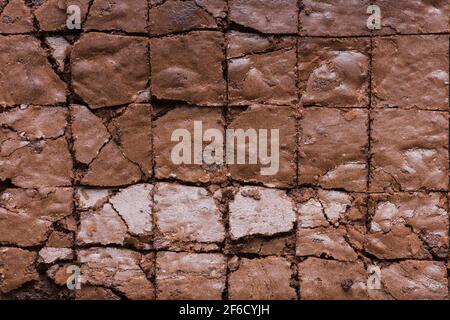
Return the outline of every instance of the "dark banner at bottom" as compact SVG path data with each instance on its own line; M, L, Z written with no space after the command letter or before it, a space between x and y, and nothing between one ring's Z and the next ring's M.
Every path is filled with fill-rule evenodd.
M323 317L328 315L341 317L345 319L375 317L383 317L394 312L401 312L403 316L414 315L427 317L445 312L450 305L449 301L314 301L150 301L146 302L126 301L117 302L99 301L0 301L0 308L4 314L12 313L15 317L23 315L43 315L47 319L59 319L67 317L74 318L85 318L88 314L90 319L97 316L102 319L126 317L126 320L130 320L132 317L148 319L173 319L177 320L190 319L218 319L222 320L249 319L284 319L288 317L298 319L313 316Z

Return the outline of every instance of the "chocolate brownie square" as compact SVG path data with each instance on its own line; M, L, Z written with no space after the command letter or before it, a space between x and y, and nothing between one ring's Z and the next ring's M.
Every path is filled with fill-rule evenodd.
M149 77L148 48L147 40L136 37L129 37L99 33L89 33L82 36L75 44L71 55L72 81L75 93L92 108L96 109L102 107L124 105L135 101L141 92L147 89Z
M91 2L93 1L87 0L41 0L37 1L29 1L32 5L34 10L34 14L39 25L41 31L67 31L67 17L68 19L67 8L73 5L80 7L80 17L82 22L85 21L89 8Z
M247 28L250 28L262 33L279 34L298 33L298 14L299 10L297 0L229 0L229 19L231 22Z
M403 259L407 258L424 259L430 259L434 257L446 258L448 250L448 228L449 224L447 195L439 193L395 193L393 194L375 194L370 196L369 209L370 222L365 247L366 251L380 259Z
M217 243L223 242L225 235L224 225L222 223L222 214L212 195L204 188L166 183L158 183L156 187L154 198L155 202L155 219L157 227L157 233L155 241L155 247L159 250L163 248L172 250L189 249L218 249Z
M44 105L53 105L65 103L66 97L67 86L58 76L47 59L47 55L39 40L33 36L21 35L15 36L0 36L0 70L3 70L0 74L0 106L11 106L23 104Z
M390 107L430 109L435 110L448 110L449 98L449 75L448 71L449 59L449 37L442 35L430 35L426 36L419 36L374 38L374 42L372 70L373 74L372 103L375 107Z
M220 300L225 287L226 277L226 260L224 256L220 254L210 254L202 253L198 254L190 253L161 252L157 253L156 266L157 300Z
M305 106L312 105L317 106L338 107L347 108L354 107L367 108L369 104L369 85L370 51L370 40L365 38L351 39L336 39L308 38L310 39L299 39L299 52L298 50L301 103Z
M86 107L81 105L74 105L70 106L71 114L71 125L74 141L73 146L75 158L82 166L78 166L77 179L82 185L106 187L127 185L146 179L151 176L153 163L151 136L151 119L152 109L150 105L144 104L132 104L119 110L112 111L108 114L99 113L95 114Z
M293 201L284 191L260 187L242 187L237 191L229 205L229 215L230 235L232 240L239 240L250 236L257 237L263 236L268 237L290 232L293 230L295 220L296 220Z
M198 105L215 106L224 105L226 98L226 84L224 78L222 65L225 61L225 50L224 37L222 33L211 31L195 31L187 34L151 39L150 44L151 48L152 84L152 95L159 99L174 100L179 100Z
M85 30L109 31L113 31L117 30L130 33L144 33L147 31L148 11L148 0L142 0L120 1L102 0L94 0L89 9L89 14L84 25Z
M314 258L309 258L298 264L299 283L301 290L300 294L302 299L311 300L367 300L369 296L366 284L368 278L363 261L347 262Z
M388 293L390 297L400 300L446 300L448 297L448 281L446 268L444 262L434 261L403 260L381 268L381 277L384 291Z
M291 264L285 257L272 257L252 259L233 257L231 263L229 263L230 269L228 289L229 298L232 300L291 300L296 299L296 294L295 290L291 285L291 279L292 275Z
M62 107L52 107L30 106L23 108L14 108L0 114L0 181L9 181L15 186L23 188L62 187L72 185L72 160L65 134L67 129L67 110Z
M162 179L174 178L183 181L195 183L221 183L227 180L226 167L224 164L224 136L225 126L221 108L215 108L183 106L178 106L161 116L155 120L154 140L155 156L155 173L157 178ZM213 141L206 137L205 135L208 130L216 130L222 137L222 142L213 140L222 151L222 157L219 158L219 154L215 154L217 159L207 159L204 152L206 147ZM201 143L201 150L193 149L197 142ZM178 147L181 145L187 146L182 150ZM178 135L177 132L184 133L184 135Z
M297 241L296 252L297 256L304 257L312 256L332 258L341 261L356 261L358 257L358 252L363 250L366 229L365 224L367 214L366 199L365 194L357 193L348 193L340 191L332 191L320 189L301 189L295 198L298 205Z
M73 188L39 188L33 189L11 188L0 192L0 243L4 245L24 247L33 247L42 246L50 242L50 235L57 223L72 215L73 210L72 201Z
M378 34L409 34L432 33L440 33L449 32L449 21L448 17L450 13L450 4L447 0L440 1L418 0L398 0L394 1L388 0L375 0L370 3L380 6L381 20L381 30L373 30Z
M434 111L391 109L377 109L372 114L373 119L371 140L371 149L370 192L381 192L387 190L408 191L425 190L448 190L448 115L442 112Z
M278 187L283 188L295 185L296 181L296 111L295 107L264 105L252 105L242 112L231 115L232 119L227 128L227 156L227 162L232 179L243 182L260 183L270 187Z
M169 0L165 1L152 1L150 11L150 33L153 35L161 35L179 32L183 32L201 29L218 29L223 25L227 12L227 4L226 0Z
M273 37L267 38L257 35L233 32L228 35L228 57L229 105L247 105L253 103L265 103L279 105L288 105L295 102L297 98L296 77L296 42L294 38L290 37Z
M370 30L366 26L369 16L366 12L368 7L374 1L366 0L302 0L303 8L300 12L299 25L300 23L300 34L305 36L361 36L370 34Z
M376 0L372 1L366 0L303 0L303 8L300 13L300 34L311 36L361 36L371 34L405 34L434 33L449 32L449 27L448 16L450 9L448 1L408 0L399 0L395 1L387 0ZM379 6L380 12L380 29L369 29L368 23L375 12L368 7L373 5Z
M303 110L300 125L299 170L299 185L313 185L328 188L343 189L356 192L365 192L367 185L368 156L367 152L368 142L368 111L363 109L354 109L350 110L312 107Z

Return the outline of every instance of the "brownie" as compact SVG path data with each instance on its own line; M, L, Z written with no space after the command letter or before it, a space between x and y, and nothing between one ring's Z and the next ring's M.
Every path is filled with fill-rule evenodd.
M103 0L94 0L91 5L89 10L89 14L83 27L87 30L108 31L118 30L129 33L144 33L147 31L148 11L148 0L117 1Z
M300 35L305 36L359 36L371 34L366 25L369 16L366 12L368 7L374 1L364 0L302 0L303 10L300 11L299 19L300 31Z
M448 1L442 0L435 1L421 0L399 0L395 1L385 0L375 0L370 4L375 4L380 7L381 15L381 30L376 30L376 34L411 34L434 33L449 32L449 22L448 18L450 11L450 6Z
M387 0L376 0L372 1L364 0L305 0L302 1L304 8L300 13L300 34L311 36L360 36L372 34L409 34L449 32L449 26L448 15L450 11L449 3L445 1L411 0L399 0L395 1ZM380 29L370 30L367 26L367 22L371 15L367 10L370 5L377 5L380 9Z
M147 278L142 266L148 262L144 261L149 257L138 252L126 249L110 248L91 248L84 250L79 250L77 253L79 261L81 265L81 286L89 285L109 288L131 300L151 300L155 298L155 290L153 285Z
M155 245L157 249L170 249L174 250L191 245L198 249L205 248L214 248L213 244L222 242L225 237L225 231L222 221L222 215L212 196L203 188L165 183L160 183L156 185L156 189L154 197L155 201L155 219L157 226L158 234L155 240Z
M215 106L224 105L226 98L226 84L223 75L222 65L225 61L225 45L224 37L221 33L212 31L195 31L187 34L150 39L151 53L152 77L151 81L152 93L157 99L179 100L198 105Z
M67 129L67 111L62 107L45 107L37 106L10 109L0 114L0 181L11 181L14 186L25 188L59 187L70 186L72 181L72 160L65 134Z
M369 75L370 53L370 42L367 38L349 39L338 39L307 38L299 40L299 48L298 52L301 102L303 106L307 106L311 105L315 106L349 108L354 107L367 108L369 104Z
M302 110L300 123L299 170L299 185L313 185L325 188L343 189L355 192L364 192L367 187L368 156L367 152L368 142L368 111L363 109L353 109L349 110L329 108L312 107Z
M381 269L382 281L384 289L391 296L399 300L444 300L448 299L448 283L446 267L444 263L436 261L403 260L392 264Z
M78 229L76 238L78 246L107 245L126 245L133 246L138 249L152 249L152 243L153 225L152 212L153 202L152 198L153 186L149 184L138 184L119 190L78 188L76 197L80 223Z
M227 160L230 173L232 179L238 181L246 183L261 183L266 186L284 188L295 185L296 181L296 111L294 107L265 105L252 105L245 110L234 115L227 127L227 152L234 157ZM239 162L239 155L246 154L244 163ZM239 142L242 138L242 134L247 135L245 142ZM256 149L255 139L261 140ZM263 149L267 149L266 154ZM266 157L261 157L262 153Z
M295 198L298 204L297 240L296 255L303 257L311 256L332 258L341 261L356 261L358 257L358 252L363 250L366 229L365 225L366 217L366 196L363 194L353 194L339 191L335 191L308 189L302 189Z
M297 101L296 74L296 53L295 40L290 37L285 38L274 43L270 43L264 38L243 33L230 33L228 36L228 51L230 52L228 58L228 81L229 87L228 92L230 105L247 105L253 103L265 103L279 105L288 105Z
M357 300L368 299L368 294L366 285L368 277L363 262L359 261L351 262L345 262L313 258L309 258L303 261L298 264L299 283L301 290L300 294L302 299L311 300Z
M35 16L41 31L63 31L67 30L67 8L72 5L76 5L80 8L81 18L81 22L85 21L89 8L91 0L44 0L40 1L29 1L36 4L33 7Z
M61 221L70 216L73 210L72 201L73 188L46 188L32 189L13 188L6 189L0 193L0 243L4 245L24 247L34 247L44 245L47 241L51 232L56 227L56 223Z
M28 282L38 280L39 276L35 268L34 263L36 259L36 253L31 251L25 250L18 248L0 248L0 273L2 280L0 283L0 293L7 293L22 286Z
M97 116L86 107L81 105L74 105L70 106L72 122L71 127L74 140L73 146L76 160L85 165L77 171L77 178L83 185L108 187L128 185L148 178L152 173L151 118L152 106L145 104L133 104L126 107L120 112L113 113L112 118Z
M369 210L370 221L365 243L365 250L380 259L404 259L408 258L427 259L434 257L444 258L447 256L449 239L448 234L449 221L448 214L448 201L445 194L437 193L395 193L393 194L378 194L370 195Z
M157 254L156 267L156 277L157 299L162 300L220 300L225 287L226 275L226 262L225 257L219 254L213 254L201 253L197 254L191 253L160 252Z
M298 31L298 16L299 8L297 4L297 0L231 0L228 2L229 6L229 21L243 27L252 29L258 32L273 34L296 34Z
M66 92L67 86L57 75L48 61L46 53L42 48L39 40L33 36L21 35L15 36L0 36L0 68L2 71L0 75L0 106L10 106L23 104L46 105L52 105L61 104L66 102Z
M375 38L373 52L373 74L372 103L375 107L386 107L415 108L438 110L448 110L449 98L449 76L448 72L449 58L449 37L442 35L429 35L427 36L397 37Z
M428 190L448 190L448 117L446 113L434 111L387 109L379 109L372 112L373 122L371 128L371 155L370 192L381 192L385 190L407 191Z
M154 138L155 160L155 174L157 178L162 179L172 178L183 181L194 183L221 183L226 181L227 172L223 156L220 160L214 161L210 161L203 156L205 148L213 141L209 140L206 134L208 130L213 129L218 130L224 137L225 124L221 108L205 108L181 105L162 115L155 121ZM190 144L191 149L186 151L187 158L185 159L185 153L179 150L179 146L186 146ZM177 130L187 130L190 136L176 136ZM193 149L196 141L201 142L202 150ZM225 141L223 137L222 142L218 141L214 141L224 150ZM198 159L200 163L195 164L196 155L200 155L202 159ZM195 129L196 125L202 129L196 133ZM180 157L186 160L181 163L177 160ZM174 159L174 151L176 156Z
M27 33L34 31L33 17L30 9L23 0L10 0L7 5L3 8L3 12L0 6L0 33L7 34Z
M86 33L74 45L71 55L72 83L75 94L91 107L95 109L103 107L122 105L135 102L140 93L148 89L148 82L150 69L149 62L148 41L144 38L104 34L105 33Z
M273 236L278 234L290 232L294 228L295 214L292 200L283 191L260 187L248 187L241 187L229 205L229 217L230 233L231 239L236 240L246 237L253 236Z
M268 257L259 259L249 259L245 258L239 259L237 269L232 271L229 275L228 293L231 300L291 300L296 299L296 293L294 288L290 286L292 274L291 264L286 258L278 257Z
M152 35L161 35L179 32L183 32L202 29L219 29L222 25L226 17L227 5L227 0L172 0L162 1L152 0L150 11L150 23L149 30Z

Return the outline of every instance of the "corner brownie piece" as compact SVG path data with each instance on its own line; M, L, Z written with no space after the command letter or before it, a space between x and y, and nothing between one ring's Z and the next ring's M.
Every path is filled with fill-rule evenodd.
M393 194L376 194L370 196L369 209L370 224L365 243L365 250L380 259L402 259L406 258L427 259L434 257L446 258L448 250L448 229L449 223L447 198L445 194L437 193L395 193Z
M225 45L224 37L222 33L211 31L195 31L187 34L150 39L151 50L152 84L152 95L159 99L179 100L198 105L215 106L224 105L226 98L226 85L222 65L225 61L224 49Z
M343 189L356 192L365 192L367 185L368 157L367 152L368 142L368 111L363 109L353 109L349 110L313 107L302 110L302 116L300 122L299 172L299 185L310 184L327 188Z
M226 277L226 260L224 256L219 254L207 254L203 253L197 254L190 253L158 252L156 262L156 276L157 300L220 300L225 287Z
M292 275L291 264L286 258L280 257L271 257L250 259L233 257L238 261L234 261L229 278L228 292L230 300L291 300L296 299L296 294L295 290L291 285L291 279Z
M310 105L319 106L349 108L354 107L367 108L369 104L369 72L370 50L370 40L366 38L352 39L334 39L308 38L310 39L299 39L299 49L298 53L301 101L302 105L306 106Z
M388 109L379 109L372 113L373 121L372 125L371 148L372 155L371 159L370 186L370 192L382 192L386 190L408 191L429 190L448 190L448 115L444 112L416 110Z
M229 0L229 20L233 23L264 33L278 34L297 33L298 31L298 14L299 10L297 0Z
M448 110L449 98L449 76L448 72L449 58L449 37L444 35L428 35L426 36L391 37L374 39L373 60L373 75L372 102L375 107L393 107L408 108L415 107L423 109L442 110Z

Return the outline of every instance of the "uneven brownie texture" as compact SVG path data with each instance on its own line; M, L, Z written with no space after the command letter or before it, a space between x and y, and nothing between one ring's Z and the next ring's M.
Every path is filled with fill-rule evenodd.
M144 0L122 1L100 0L0 0L0 299L152 300L188 299L288 299L448 299L449 259L449 2L420 0L301 0ZM227 132L242 129L250 137L267 129L268 138L279 136L279 161L275 175L266 175L267 159L257 158L256 163L227 163L229 154L251 147L250 139L237 144ZM204 148L214 144L220 161L174 164L172 151L182 141L173 133L180 129L188 136L186 143L191 145L190 160L203 155ZM367 29L367 7L373 3L381 8L381 30ZM66 26L68 5L79 5L82 30L71 30ZM81 288L73 290L66 286L75 267L81 268ZM275 152L268 143L267 158Z

